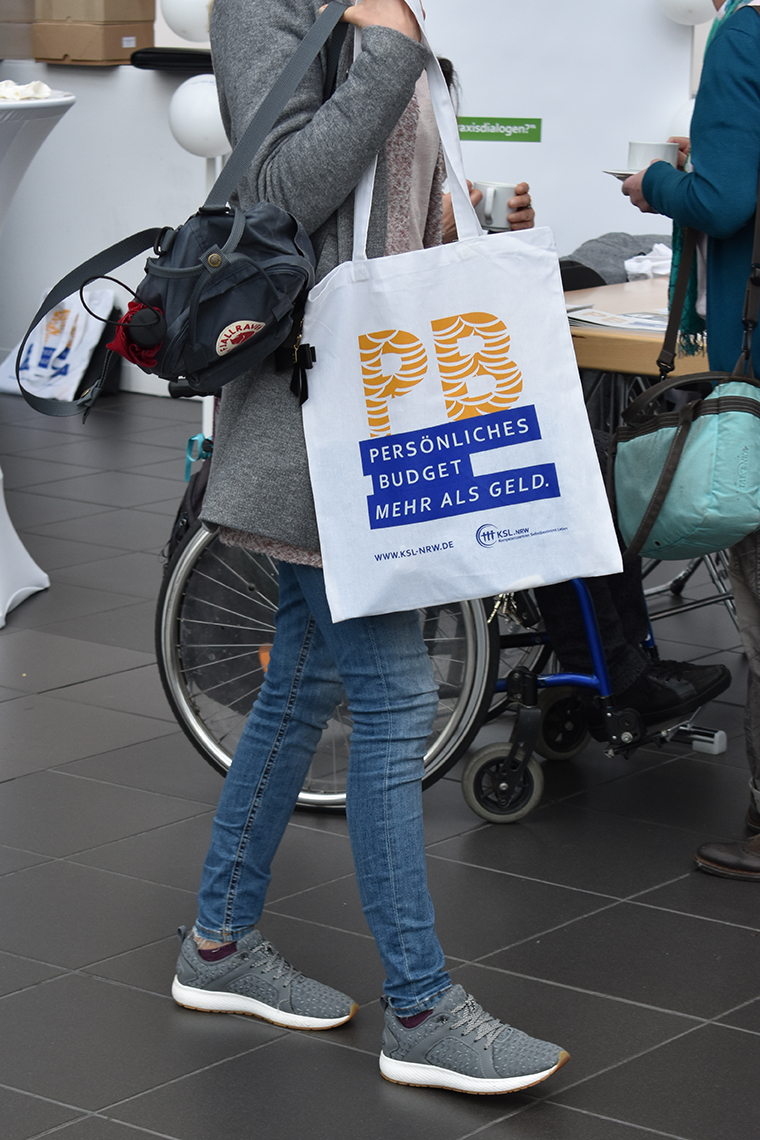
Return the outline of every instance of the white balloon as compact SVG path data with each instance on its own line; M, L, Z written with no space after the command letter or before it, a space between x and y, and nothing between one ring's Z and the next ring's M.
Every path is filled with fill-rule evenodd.
M179 86L172 97L169 109L169 124L173 135L178 143L192 154L207 158L215 157L229 153L231 148L225 133L219 109L215 77L209 74L202 74L191 77Z
M669 131L672 136L690 137L690 133L691 121L696 99L692 98L678 109L671 120Z
M658 0L660 7L666 16L679 24L695 25L704 23L716 17L716 10L712 0Z
M192 42L204 42L208 40L209 32L208 28L210 11L213 0L161 0L161 9L165 20L170 29L182 38Z

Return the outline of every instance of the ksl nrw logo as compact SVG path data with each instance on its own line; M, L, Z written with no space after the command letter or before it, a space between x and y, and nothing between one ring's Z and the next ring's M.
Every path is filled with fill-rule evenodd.
M217 340L215 348L217 356L222 356L246 342L265 328L265 323L249 320L240 320L230 324L223 329Z
M520 398L523 386L522 372L510 358L510 338L504 321L489 313L473 312L432 321L436 361L448 419L456 421L506 410ZM404 396L423 380L431 369L426 348L415 334L403 330L386 330L358 336L366 404L371 437L391 434L389 401ZM482 379L477 383L471 383L481 377L490 377L493 385L484 393ZM389 357L398 356L397 366L391 363L389 372Z

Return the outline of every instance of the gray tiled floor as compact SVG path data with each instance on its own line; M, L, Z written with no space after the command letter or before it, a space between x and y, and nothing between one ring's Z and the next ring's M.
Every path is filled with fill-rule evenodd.
M353 1022L332 1034L293 1034L243 1017L204 1017L175 1007L168 993L176 952L175 927L194 918L194 896L220 782L176 728L161 691L152 655L152 611L161 576L160 556L183 485L183 443L199 424L198 407L127 394L103 401L86 423L42 419L15 397L0 397L0 452L9 509L27 547L50 574L53 585L12 612L0 637L0 1009L4 1047L0 1084L0 1138L15 1140L54 1135L66 1140L125 1140L142 1135L194 1140L207 1137L412 1138L508 1140L731 1140L756 1133L760 1054L759 889L693 871L692 852L707 837L740 835L747 796L741 713L745 668L734 627L722 605L671 618L656 627L664 655L729 662L736 681L699 719L728 733L728 753L716 757L674 745L610 761L595 744L574 760L544 764L547 789L540 808L515 827L486 826L463 804L456 769L424 795L430 876L442 939L454 976L503 1018L567 1046L573 1061L550 1081L522 1095L481 1098L388 1085L376 1072L383 971L359 906L344 817L297 813L277 854L264 930L299 967L351 992L363 1007ZM498 721L482 730L480 743L505 735Z

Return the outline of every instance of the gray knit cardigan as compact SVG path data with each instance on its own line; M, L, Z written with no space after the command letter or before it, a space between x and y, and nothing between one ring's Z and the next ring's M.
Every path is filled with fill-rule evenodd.
M349 29L334 96L322 104L327 50L322 52L262 146L237 192L243 209L260 199L273 202L295 215L310 235L317 255L317 280L351 257L353 236L353 190L376 153L380 153L367 253L373 258L384 254L387 212L387 184L383 146L413 95L427 58L426 48L391 28L372 27L363 32L363 51L353 63L353 29ZM271 359L224 387L215 436L214 455L203 510L203 520L310 550L320 549L299 404L290 391L290 375L275 373ZM323 0L215 0L211 15L210 38L222 116L230 141L235 144L283 66L316 18Z

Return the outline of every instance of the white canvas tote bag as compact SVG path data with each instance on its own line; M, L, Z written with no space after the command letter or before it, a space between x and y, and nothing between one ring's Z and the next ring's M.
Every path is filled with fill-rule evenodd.
M587 417L568 324L553 237L548 228L485 235L469 200L454 111L443 76L432 51L427 74L444 152L460 241L446 246L376 259L365 256L375 169L368 170L356 192L353 260L338 266L310 292L303 337L317 349L303 416L329 603L333 621L470 599L579 577L621 572L622 563ZM423 18L418 0L408 1L424 32Z

